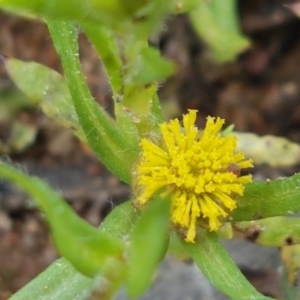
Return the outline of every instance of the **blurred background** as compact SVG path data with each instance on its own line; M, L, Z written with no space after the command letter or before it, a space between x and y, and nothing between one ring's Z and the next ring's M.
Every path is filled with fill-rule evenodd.
M207 115L218 116L226 119L226 125L234 124L236 131L284 137L295 143L300 143L300 19L286 6L289 1L275 0L238 0L237 5L239 26L243 34L249 41L249 46L229 61L219 62L211 54L211 49L195 29L188 14L167 17L163 30L151 37L150 43L159 49L164 57L171 59L177 65L177 73L160 85L159 93L166 119L179 117L190 108L199 109L197 124L203 127ZM0 154L2 159L17 162L31 174L42 178L59 191L80 216L97 226L114 206L130 198L130 188L111 175L98 161L89 148L72 135L71 131L64 129L46 116L20 92L9 78L4 66L0 63ZM21 193L12 186L0 181L0 300L5 299L28 282L56 259L58 255L51 241L46 222L27 196ZM40 21L23 19L0 11L0 54L28 61L36 61L62 73L62 68L45 25ZM169 259L163 263L154 285L144 299L225 299L212 288L190 262L179 262ZM248 279L265 295L281 298L282 294L278 269L280 265L278 249L268 249L253 245L245 241L227 242L226 245ZM109 111L113 112L110 88L98 56L85 36L79 33L79 41L82 66L92 93L97 101ZM257 164L253 172L256 179L274 179L280 176L289 176L300 170L300 163L296 158L294 163L287 166L271 167L266 164ZM122 292L118 297L124 299ZM297 156L300 160L300 149Z

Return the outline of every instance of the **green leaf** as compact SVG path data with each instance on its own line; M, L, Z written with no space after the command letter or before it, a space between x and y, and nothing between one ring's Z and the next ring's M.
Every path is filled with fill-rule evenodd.
M37 203L46 216L51 228L53 239L59 251L68 261L72 263L74 267L84 274L90 276L96 275L108 268L107 264L111 265L118 261L120 262L122 254L124 250L124 245L122 241L105 233L99 232L99 230L78 217L63 199L46 184L37 178L32 178L4 163L0 163L0 177L13 183L28 193Z
M138 132L134 121L138 117L133 117L128 108L123 105L123 94L125 87L124 70L127 67L122 64L120 49L118 45L118 35L114 34L109 28L102 26L95 26L91 23L83 22L80 24L94 45L105 67L113 93L113 97L115 104L115 113L118 125L122 131L124 136L130 144L138 144L139 138Z
M272 298L266 297L257 292L255 288L249 283L233 261L224 247L220 242L216 234L216 233L200 230L197 233L197 238L196 243L187 243L183 241L182 242L187 252L194 260L203 273L211 282L216 288L234 300L261 300L274 299Z
M51 299L70 300L79 300L88 298L88 296L93 294L93 289L100 290L105 288L103 284L108 278L104 276L100 282L94 280L79 273L65 258L59 259L33 280L10 298L12 300L21 300L34 299L47 300ZM105 219L99 230L100 232L107 233L112 237L122 238L124 241L134 225L136 221L137 215L134 209L133 209L131 201L127 201L127 202L115 208Z
M218 62L222 62L234 60L238 54L245 50L250 44L249 40L241 34L238 26L236 2L235 0L229 0L225 1L221 0L208 1L202 0L198 0L198 7L189 14L190 19L195 30L204 41L211 47L214 57Z
M37 133L37 129L34 125L24 123L17 121L17 120L13 122L11 129L10 136L8 140L9 151L16 153L19 153L25 149L30 145L34 143Z
M64 127L72 129L77 136L83 141L87 141L78 120L72 99L67 85L62 75L47 67L34 62L24 62L13 58L9 58L5 60L5 66L10 76L20 90L24 92L32 102L32 103L41 107L45 114L52 118Z
M247 184L245 190L244 195L237 198L237 209L232 214L230 220L235 222L240 221L247 221L277 216L290 215L300 211L300 199L298 185L299 187L300 173L298 173L290 177L269 181L257 181Z
M117 125L113 119L109 117L103 109L97 105L90 93L83 76L78 57L77 30L73 23L47 20L47 23L53 39L56 48L58 53L61 57L66 79L71 93L75 108L79 121L84 131L89 144L95 152L98 157L112 173L119 177L123 181L127 183L131 183L131 169L138 157L139 149L138 145L130 143L123 134L121 129L117 127Z
M118 124L122 129L124 135L132 144L137 143L139 136L143 136L149 132L157 129L157 124L161 119L161 115L160 108L157 101L157 82L165 78L174 72L174 64L162 58L157 50L148 46L147 40L149 36L138 35L135 25L129 28L132 29L122 35L116 33L105 27L97 27L90 23L82 22L81 25L93 43L103 61L106 70L113 90L115 103L115 113Z
M17 13L27 12L46 17L75 20L77 21L82 20L92 21L97 23L102 22L121 28L121 23L133 17L141 9L146 5L148 1L130 1L130 5L121 0L100 0L102 1L89 0L83 1L79 0L63 0L65 1L55 0L48 1L40 0L1 0L0 5L1 7Z
M161 259L164 257L168 247L168 235L169 225L170 203L169 199L154 198L146 207L136 225L133 229L131 236L131 244L129 250L129 265L127 287L128 294L131 298L135 298L142 294L149 286L153 277L153 273Z
M137 129L140 137L147 136L151 133L158 131L158 125L161 121L159 114L160 107L157 106L158 102L157 98L157 84L151 84L146 86L133 84L134 85L128 85L125 90L123 102L116 105L116 112L121 112L118 113L118 117L126 118L130 120L135 123ZM121 110L126 112L122 114ZM126 113L128 115L123 115Z
M181 1L176 3L173 14L183 14L189 12L194 9L197 8L199 0L183 0Z
M288 245L300 244L300 219L295 217L273 217L255 221L248 221L233 223L233 227L235 234L241 235L252 242L260 245L272 247L280 247Z
M102 224L101 223L100 230L103 232L108 232L110 235L121 238L123 240L127 240L130 233L132 229L136 223L138 219L138 215L135 208L133 207L131 199L130 200L118 206L107 216Z
M66 259L62 258L56 261L37 277L16 293L9 298L11 300L26 300L30 299L49 300L53 300L57 299L64 300L81 300L88 295L90 290L92 290L94 284L93 279L80 274Z
M178 260L183 261L189 260L190 258L190 257L187 253L184 246L181 241L177 234L175 232L171 232L169 244L168 253L169 254L174 257Z
M139 57L136 58L137 68L137 72L133 80L135 83L140 84L146 85L154 82L162 80L172 75L175 71L175 66L172 62L162 58L158 50L151 47L147 47L142 50Z
M114 32L107 27L99 25L95 27L95 24L86 22L82 22L81 26L95 47L104 65L113 91L114 97L120 97L124 88L122 63L117 42L117 38L114 34Z
M175 0L164 2L157 0L133 0L129 1L115 0L88 0L84 1L78 0L67 0L63 1L55 0L48 1L40 0L0 0L0 7L11 12L21 15L30 15L41 16L45 18L50 18L63 20L91 22L97 26L99 23L107 25L111 28L119 32L124 32L128 26L135 25L139 27L139 31L144 34L149 35L162 24L162 21L166 13L174 11L174 6Z

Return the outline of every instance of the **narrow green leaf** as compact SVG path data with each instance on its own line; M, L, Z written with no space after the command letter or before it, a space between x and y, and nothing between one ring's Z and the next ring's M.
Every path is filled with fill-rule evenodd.
M126 67L121 61L122 54L120 50L121 46L118 43L118 35L112 32L109 28L102 26L95 26L91 23L83 22L80 24L94 45L104 65L112 88L115 107L115 113L118 125L127 141L131 144L138 144L139 138L138 132L135 124L135 120L138 119L130 110L130 109L123 104L123 95L126 83L124 77Z
M52 118L63 126L72 129L77 136L83 141L86 141L83 131L78 121L73 102L67 85L62 75L53 70L52 70L45 66L34 62L24 62L13 58L5 59L5 66L10 76L20 90L24 92L32 102L32 103L41 107L45 114Z
M123 75L123 68L116 37L112 31L107 27L99 25L95 27L95 24L86 22L82 22L81 26L95 47L104 65L115 97L121 96L124 88Z
M269 181L256 181L246 185L245 194L237 199L238 205L237 209L231 214L231 221L247 221L277 216L290 215L300 211L300 197L299 193L300 173L298 173L290 177Z
M158 50L152 47L144 48L140 54L141 57L137 57L136 59L139 64L135 78L132 80L136 83L146 85L158 81L162 80L173 74L175 71L175 66L172 62L162 58Z
M137 85L135 84L126 86L124 94L124 99L122 103L116 105L116 112L124 111L124 107L129 110L129 114L125 108L125 113L127 112L127 116L121 115L123 118L125 117L131 119L135 124L139 134L139 136L148 136L152 132L158 131L158 123L162 120L157 117L157 113L159 106L157 106L157 84L141 85ZM132 117L130 118L130 114Z
M250 44L249 40L240 33L237 26L236 1L234 0L227 0L225 6L225 1L213 1L209 2L202 0L198 0L198 7L189 13L190 19L195 30L199 35L211 48L215 59L219 62L234 60L238 54L245 50ZM223 11L223 5L227 8Z
M74 267L84 274L90 276L98 274L106 268L107 260L110 264L114 263L108 259L114 258L120 260L125 247L121 240L104 233L99 232L99 230L78 217L62 198L46 184L37 178L32 178L4 163L0 163L0 177L13 183L28 193L38 204L41 209L45 214L50 225L54 241L59 251L68 261L72 263Z
M83 22L80 24L93 43L98 52L101 57L111 83L115 102L115 113L118 123L127 139L132 143L137 143L139 136L142 136L157 127L157 118L156 114L160 112L157 103L157 82L165 78L174 72L175 68L173 63L162 58L157 50L148 46L147 40L149 36L136 36L136 27L132 26L130 31L123 35L117 34L106 27L95 26L91 23Z
M187 252L194 260L203 273L211 282L216 288L234 300L262 300L273 299L262 295L258 292L255 289L247 280L240 271L229 255L228 253L217 237L216 233L215 233L202 230L197 233L197 238L196 243L187 243L183 241L182 242Z
M58 300L80 300L88 298L88 295L92 294L93 289L99 290L103 289L103 284L108 278L104 277L100 283L79 273L65 258L60 258L28 284L12 296L9 300L26 300L30 299L51 300L49 299ZM126 240L136 221L137 215L134 209L133 209L131 201L127 201L127 202L117 207L108 215L100 226L99 231L105 233L109 233L110 236L120 238Z
M58 299L63 300L82 300L88 295L90 290L92 290L94 284L93 279L85 276L80 273L64 258L60 258L53 263L46 270L20 290L9 298L11 300L27 300L31 299L48 300L54 300Z
M117 126L113 119L109 117L103 109L97 105L89 91L82 73L78 56L77 31L73 23L54 21L48 20L47 24L51 33L57 51L61 57L66 79L72 96L76 112L80 123L84 131L89 144L95 152L100 160L104 163L109 170L123 181L127 183L131 183L131 169L138 156L139 149L137 144L130 144L123 135L121 130Z
M133 298L135 298L142 294L149 286L153 277L153 273L161 259L165 256L168 246L169 215L170 213L170 201L167 199L156 198L147 205L136 225L133 229L131 236L131 244L129 250L129 265L127 287L128 295Z

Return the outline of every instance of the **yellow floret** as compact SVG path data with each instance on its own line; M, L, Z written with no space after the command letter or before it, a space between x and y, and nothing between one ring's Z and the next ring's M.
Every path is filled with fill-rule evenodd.
M241 176L232 171L232 166L239 170L243 168L253 167L252 160L245 158L242 152L235 153L237 141L235 136L222 137L219 133L224 123L224 119L208 117L205 129L201 134L195 124L197 110L189 110L188 114L183 116L183 130L178 119L160 125L162 139L159 143L155 143L145 138L141 140L141 158L137 171L137 184L140 188L137 195L136 204L140 206L146 203L159 190L163 188L170 197L172 204L171 219L174 225L186 229L186 242L195 242L197 220L203 219L210 231L218 230L230 212L236 208L235 196L243 194L245 184L252 181L251 175Z

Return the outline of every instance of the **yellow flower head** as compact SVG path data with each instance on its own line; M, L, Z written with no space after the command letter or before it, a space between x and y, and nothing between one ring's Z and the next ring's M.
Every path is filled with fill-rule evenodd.
M251 182L251 175L240 176L239 171L243 168L253 167L252 160L244 158L244 154L235 152L237 141L235 136L222 137L219 133L224 123L224 119L208 117L205 129L201 133L195 125L197 110L189 110L189 113L183 116L183 129L178 119L172 120L168 123L161 123L160 128L162 138L158 145L145 138L141 140L142 155L137 170L137 184L140 188L136 201L136 206L142 206L159 190L163 189L164 194L168 194L172 202L171 220L176 225L187 230L185 241L194 242L196 235L196 223L199 218L207 223L209 230L214 231L218 230L222 224L222 220L228 216L228 212L236 208L235 195L243 195L245 183Z

